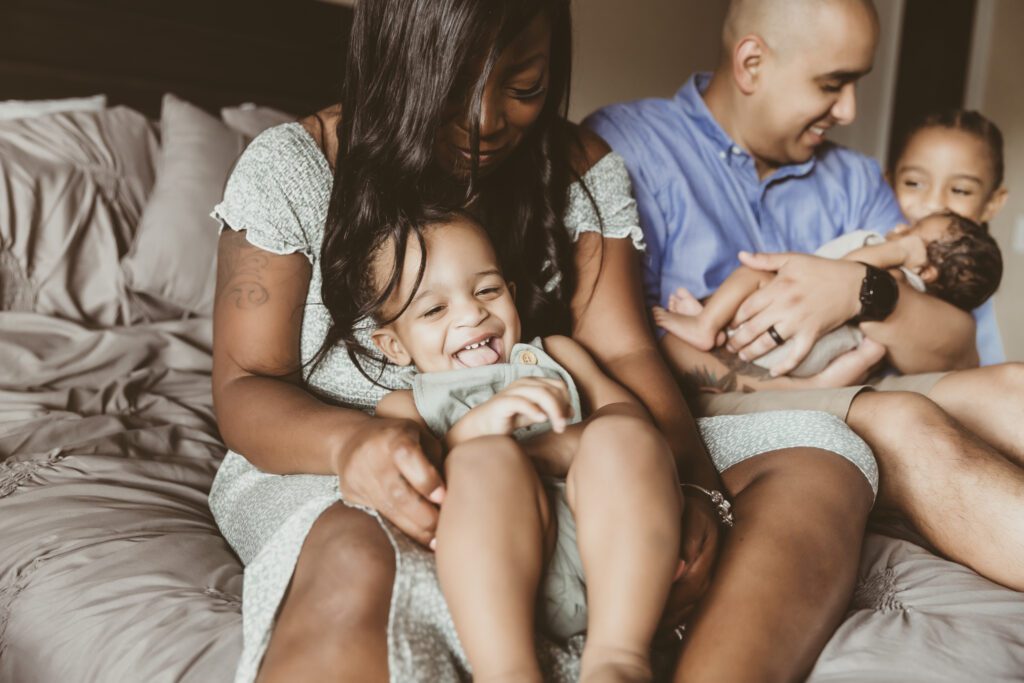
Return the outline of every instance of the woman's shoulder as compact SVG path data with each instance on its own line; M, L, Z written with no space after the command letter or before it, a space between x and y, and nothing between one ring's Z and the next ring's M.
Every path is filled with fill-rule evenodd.
M567 122L568 131L570 140L569 161L573 171L581 177L585 176L589 171L613 151L606 141L590 129L571 122Z
M341 119L341 103L329 106L303 118L298 121L302 126L309 138L313 140L330 167L334 168L337 156L338 146L337 130Z
M320 191L332 181L332 173L314 140L298 122L288 122L266 129L251 141L237 161L229 179L227 191L239 191L259 194L264 193L271 187L290 187L302 190L308 186Z

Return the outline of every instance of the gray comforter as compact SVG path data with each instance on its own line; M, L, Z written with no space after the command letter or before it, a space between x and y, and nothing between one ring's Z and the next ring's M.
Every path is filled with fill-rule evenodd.
M0 682L230 681L241 647L242 567L220 535L207 508L206 495L224 448L217 434L210 399L210 325L207 319L96 329L38 314L0 312ZM861 581L848 616L810 676L812 681L1024 681L1024 595L1003 589L911 542L874 533L866 539Z

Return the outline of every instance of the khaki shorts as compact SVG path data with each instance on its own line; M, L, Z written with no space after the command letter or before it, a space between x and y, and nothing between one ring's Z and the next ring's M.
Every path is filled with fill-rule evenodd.
M928 395L941 378L949 373L938 372L922 374L884 377L869 384L830 389L780 390L761 391L749 393L737 392L719 393L701 393L698 402L700 416L706 417L755 413L774 410L815 410L827 412L845 421L854 398L863 391L905 391Z

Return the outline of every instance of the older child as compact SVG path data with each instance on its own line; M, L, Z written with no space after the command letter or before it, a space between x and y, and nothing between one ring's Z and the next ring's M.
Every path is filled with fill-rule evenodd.
M1007 190L1003 185L1003 138L998 126L976 111L953 110L930 116L912 129L888 169L888 176L903 212L909 221L916 221L936 211L950 210L979 223L988 223L1006 203Z
M647 680L650 676L649 649L677 568L682 501L670 449L635 398L603 373L580 345L565 336L520 343L520 323L511 286L503 277L489 239L481 226L464 215L453 215L423 229L404 248L389 241L379 250L366 292L380 303L372 339L387 360L410 368L411 389L390 392L377 406L378 415L409 418L442 439L448 453L445 463L447 485L434 544L441 585L477 680L491 680L518 668L517 680L539 679L539 667L523 679L522 662L534 661L534 604L538 594L542 625L559 639L587 631L581 671L583 680ZM502 613L503 632L481 633L476 621L483 612Z

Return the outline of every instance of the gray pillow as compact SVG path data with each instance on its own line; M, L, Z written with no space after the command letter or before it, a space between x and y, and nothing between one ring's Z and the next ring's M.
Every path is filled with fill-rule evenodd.
M0 121L0 309L32 312L101 327L131 323L132 314L117 265L132 243L139 219L154 183L154 166L160 148L150 122L141 114L122 106L95 112L76 112Z
M244 135L250 140L254 138L268 128L296 120L296 116L272 108L249 103L245 103L234 107L221 108L221 118L228 126Z
M106 108L107 100L106 96L101 94L89 97L46 100L12 100L0 101L0 120L9 120L41 116L56 113L83 111L101 111Z
M156 183L143 213L131 251L120 263L128 289L194 314L209 315L212 311L215 254L218 237L218 225L209 215L210 210L219 200L232 167L245 146L244 135L230 128L213 116L171 94L165 94L162 105L161 122L162 151L157 166Z

